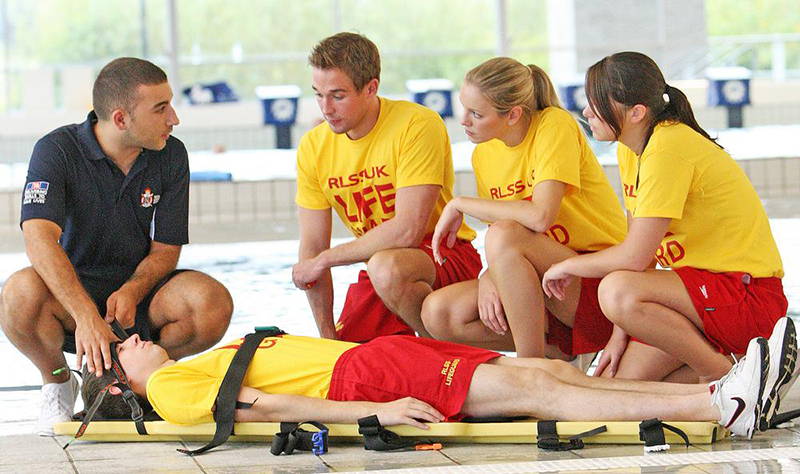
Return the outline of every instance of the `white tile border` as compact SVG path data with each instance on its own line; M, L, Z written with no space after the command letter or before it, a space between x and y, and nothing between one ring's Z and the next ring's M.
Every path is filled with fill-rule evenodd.
M743 462L782 459L800 459L800 447L787 447L785 448L754 449L677 454L657 453L641 456L556 460L501 464L448 466L442 467L401 469L381 471L399 474L412 473L445 473L452 472L461 474L466 473L519 473L565 471L600 469L615 469L637 467L649 467Z

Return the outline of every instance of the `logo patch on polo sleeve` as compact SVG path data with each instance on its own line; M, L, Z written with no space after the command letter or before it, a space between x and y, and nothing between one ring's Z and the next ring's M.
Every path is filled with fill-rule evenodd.
M46 196L49 188L49 182L45 181L35 181L27 183L24 190L23 205L32 204L44 204L46 200Z
M159 202L161 196L159 195L153 194L151 189L148 186L141 195L140 202L142 207L146 208L150 207Z

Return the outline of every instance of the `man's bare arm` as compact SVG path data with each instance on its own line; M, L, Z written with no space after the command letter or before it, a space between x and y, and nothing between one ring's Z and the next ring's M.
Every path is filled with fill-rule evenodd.
M401 188L397 190L395 204L395 216L391 219L380 224L359 238L334 247L323 253L323 260L328 267L340 266L368 260L373 255L381 250L396 248L414 248L419 246L427 231L427 226L442 187L435 185L419 185Z
M440 412L425 402L408 397L391 402L383 403L360 401L337 401L294 395L270 394L248 387L242 387L238 400L249 403L255 402L251 409L236 409L235 418L236 422L259 421L306 421L312 413L314 419L322 422L341 423L354 423L360 418L376 414L381 424L386 426L406 424L423 429L428 429L424 422L438 422L444 419Z
M130 327L134 325L137 306L160 280L175 269L181 252L181 246L152 241L149 253L137 266L130 278L108 298L106 320L117 319L123 327Z
M154 286L176 268L180 255L182 247L178 245L173 245L152 241L149 253L137 266L133 274L120 288L130 291L137 296L140 302L151 290Z
M91 371L101 372L104 367L108 369L111 365L110 349L109 345L111 341L117 340L110 328L102 319L94 303L82 285L72 264L58 242L62 231L58 225L46 219L31 219L23 222L22 227L27 254L34 269L45 283L50 291L76 322L76 351L80 367L83 354L87 354L87 365Z
M294 268L302 268L303 264L311 260L330 247L332 219L330 209L318 210L299 208L298 212L300 231L300 243L298 264ZM293 273L294 284L305 291L321 337L332 339L336 339L333 314L333 289L330 271L326 270L320 274L316 280L306 281L298 281Z
M304 289L315 282L322 279L324 273L332 267L366 261L373 255L381 250L397 248L414 248L419 246L427 230L427 225L440 191L440 187L436 185L421 185L401 188L397 191L395 206L395 217L378 225L359 238L337 246L323 250L315 256L301 262L293 268L293 281L298 288Z

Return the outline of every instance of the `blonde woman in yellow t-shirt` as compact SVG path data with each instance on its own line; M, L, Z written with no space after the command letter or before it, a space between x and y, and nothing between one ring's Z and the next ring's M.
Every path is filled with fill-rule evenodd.
M584 111L595 139L619 142L618 157L630 228L623 243L593 254L573 257L551 267L543 277L544 292L562 299L572 277L603 278L598 291L603 312L617 325L598 366L605 375L636 379L690 381L711 380L727 372L732 366L727 354L743 354L752 337L769 336L776 320L785 315L788 304L781 287L782 263L764 208L748 178L730 156L696 122L686 96L679 90L666 84L658 65L641 53L623 52L606 57L587 70L586 89L590 104ZM775 391L791 369L770 372L765 389ZM773 351L786 329L784 324L769 343ZM662 269L652 268L656 262Z
M519 357L570 356L600 350L609 338L612 326L599 309L596 290L599 280L584 279L569 289L566 300L543 299L539 276L555 263L580 253L597 251L619 243L624 237L624 216L614 192L574 118L561 108L553 87L545 72L536 66L526 66L513 59L501 57L489 60L471 70L466 76L459 97L466 110L462 123L470 140L477 144L472 159L480 198L458 197L447 203L436 226L432 242L435 259L444 261L439 252L455 243L464 213L492 224L485 241L489 268L479 279L457 283L436 291L425 299L422 315L425 327L434 337L499 350L516 350Z

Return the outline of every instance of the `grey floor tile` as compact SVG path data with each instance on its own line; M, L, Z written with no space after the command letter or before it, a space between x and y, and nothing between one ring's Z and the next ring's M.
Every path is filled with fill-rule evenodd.
M157 457L125 457L127 458L113 460L109 459L76 461L74 464L80 474L85 474L100 473L105 474L128 473L157 473L161 472L178 473L201 473L202 471L200 467L187 457L179 458Z
M414 451L382 452L368 451L364 449L363 445L332 446L328 453L322 456L323 461L335 471L353 471L435 467L446 466L456 466L455 462L441 452L435 451Z
M600 458L613 457L650 455L656 456L661 453L645 453L643 445L586 445L584 449L574 451L575 455L581 458ZM686 447L679 444L672 444L670 449L665 454L703 452L707 452L707 447L695 446Z
M756 434L752 440L735 437L720 441L711 445L713 451L739 450L742 449L763 449L773 447L784 447L800 445L800 433L787 429L774 429L768 431Z
M288 472L300 471L311 472L325 472L330 471L321 459L309 452L303 451L297 451L291 455L274 456L269 452L270 446L264 443L228 443L205 454L194 457L194 461L207 472L229 472L241 470L247 472L257 471L266 472L273 470L280 470Z
M444 446L443 453L458 464L485 464L519 462L528 462L548 460L574 459L578 457L574 451L546 451L538 449L535 444L491 444L469 445L452 444Z
M303 474L325 472L330 472L330 470L326 468L318 470L319 469L299 466L265 466L255 465L253 466L242 466L223 468L213 468L204 470L205 473L210 474L246 474L250 473L269 474Z
M176 442L120 442L114 443L92 442L81 442L75 441L68 449L69 453L73 460L78 461L111 460L127 458L132 459L149 458L153 457L160 458L188 458L175 450L183 446Z
M0 436L0 466L4 467L17 465L22 466L34 460L38 463L54 463L67 462L70 460L58 444L57 440L51 437L41 437L34 435L14 435L10 436Z
M15 465L10 465L0 466L0 474L19 474L34 473L41 474L45 473L50 474L74 474L76 469L68 462L51 462L41 463L37 462L35 463L19 463Z

